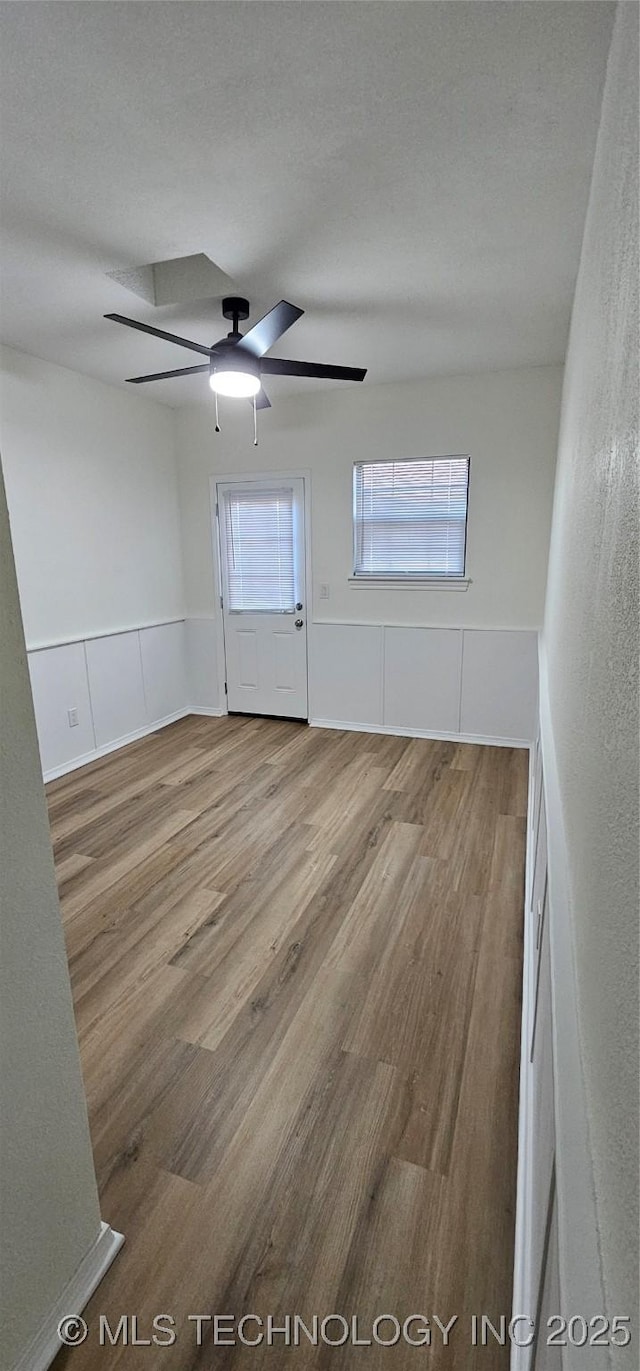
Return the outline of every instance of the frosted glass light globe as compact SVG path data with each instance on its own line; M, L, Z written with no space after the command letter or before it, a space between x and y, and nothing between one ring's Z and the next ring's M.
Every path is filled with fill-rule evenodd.
M249 398L257 394L260 389L261 382L259 377L248 372L230 369L212 372L209 379L212 390L222 396Z

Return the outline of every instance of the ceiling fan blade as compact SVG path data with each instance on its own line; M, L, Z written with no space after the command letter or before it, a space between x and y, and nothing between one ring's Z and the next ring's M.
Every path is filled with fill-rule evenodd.
M242 347L247 349L255 357L261 358L288 329L303 315L304 311L283 299L260 320L242 337L241 342Z
M256 409L259 410L265 409L271 407L271 403L263 388L261 389L255 397L256 403Z
M331 365L276 358L263 358L260 363L261 372L267 375L273 375L311 377L341 380L362 381L366 374L367 369Z
M208 364L161 372L137 377L127 378L127 383L136 384L167 379L175 377L191 375L199 373L208 373L210 369Z
M167 341L197 352L209 357L212 350L208 347L146 324L115 313L105 314L104 318L108 319L160 338Z

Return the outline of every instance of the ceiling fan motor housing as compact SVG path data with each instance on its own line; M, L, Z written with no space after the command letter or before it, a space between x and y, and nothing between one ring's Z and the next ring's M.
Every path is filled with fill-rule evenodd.
M225 297L222 302L222 313L224 318L235 322L237 320L246 320L249 316L250 311L249 302L245 299L241 297Z
M259 362L247 349L243 349L241 345L226 340L216 345L217 352L210 359L210 377L217 371L235 371L261 378Z

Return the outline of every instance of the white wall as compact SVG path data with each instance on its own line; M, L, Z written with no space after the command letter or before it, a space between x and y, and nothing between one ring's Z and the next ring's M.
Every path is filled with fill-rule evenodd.
M8 348L0 349L0 435L25 634L29 648L45 642L110 632L182 616L184 607L172 411L136 393L130 394Z
M275 400L272 410L260 415L260 443L253 447L249 406L221 406L222 434L215 435L211 404L177 411L176 428L187 606L202 642L221 657L210 507L211 476L303 469L310 471L313 602L310 609L309 703L311 720L328 724L528 742L535 734L537 710L537 633L543 606L561 379L560 368L549 367L407 384L330 390ZM352 469L355 460L455 453L471 455L467 574L472 582L467 591L385 589L352 583ZM220 696L209 695L202 703L220 704ZM329 598L320 598L320 585L329 586Z
M196 631L188 634L184 621L182 562L173 412L138 393L127 393L8 348L0 349L0 429L8 499L43 770L48 777L173 718L203 697L202 676L207 667ZM69 725L69 710L77 710L77 726Z
M536 635L542 610L561 376L556 366L400 385L341 388L279 400L261 419L260 447L253 448L249 405L223 405L221 438L214 435L212 405L176 412L5 348L2 357L2 427L9 501L43 765L47 777L194 707L219 713L224 707L224 670L214 573L209 486L212 472L310 469L313 585L310 643L310 717L326 723L527 742L534 736L537 694ZM468 453L472 457L466 591L376 589L352 585L351 468L357 458ZM357 648L366 641L376 669ZM78 710L78 726L69 727L69 710ZM329 586L329 599L320 599L320 584Z
M215 613L208 484L209 474L309 468L313 476L312 543L315 620L526 629L537 629L542 620L561 386L561 367L543 367L403 384L339 387L282 399L272 384L273 409L259 415L259 447L253 448L250 406L221 402L221 435L214 434L212 404L178 410L176 422L187 609L191 615ZM352 466L356 460L469 453L471 460L467 573L474 581L467 592L384 590L347 584L352 570ZM321 582L330 586L330 599L319 599Z
M0 1278L0 1321L3 1331L2 1367L13 1368L25 1353L25 1369L43 1364L25 1351L83 1261L99 1241L101 1223L76 1038L68 972L54 872L4 492L0 476L0 608L2 723L2 811L0 1007L1 1070L0 1091L2 1244Z
M557 776L557 809L550 816L550 869L553 919L568 925L576 971L579 1031L584 1074L607 1313L638 1315L638 582L638 13L636 5L620 4L613 37L567 357L542 654L541 711L546 773ZM584 1261L580 1235L580 1199L559 1190L560 1252L571 1294L579 1294ZM638 1366L638 1344L634 1353L613 1351L614 1365ZM554 857L551 834L563 827L566 851ZM558 1106L565 1125L563 1099L569 1082L559 1080ZM560 1010L567 987L557 989ZM557 896L564 884L566 905Z

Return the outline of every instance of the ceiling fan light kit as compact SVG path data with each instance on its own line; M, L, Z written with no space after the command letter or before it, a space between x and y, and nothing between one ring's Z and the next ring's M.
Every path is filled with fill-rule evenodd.
M260 373L257 361L249 355L242 355L238 353L226 357L221 361L212 359L209 381L211 389L220 396L250 398L257 395L261 387Z
M218 431L217 400L219 395L252 400L254 412L254 443L257 443L256 410L270 407L270 402L262 386L262 375L279 375L362 381L366 374L366 369L337 366L266 357L266 353L305 311L283 299L244 335L239 332L239 321L249 318L249 301L235 296L222 299L222 317L232 321L232 328L227 336L210 347L115 313L106 314L105 318L160 338L204 355L209 361L200 365L136 377L128 378L129 383L138 384L200 373L208 373L210 386L216 398L216 431Z

